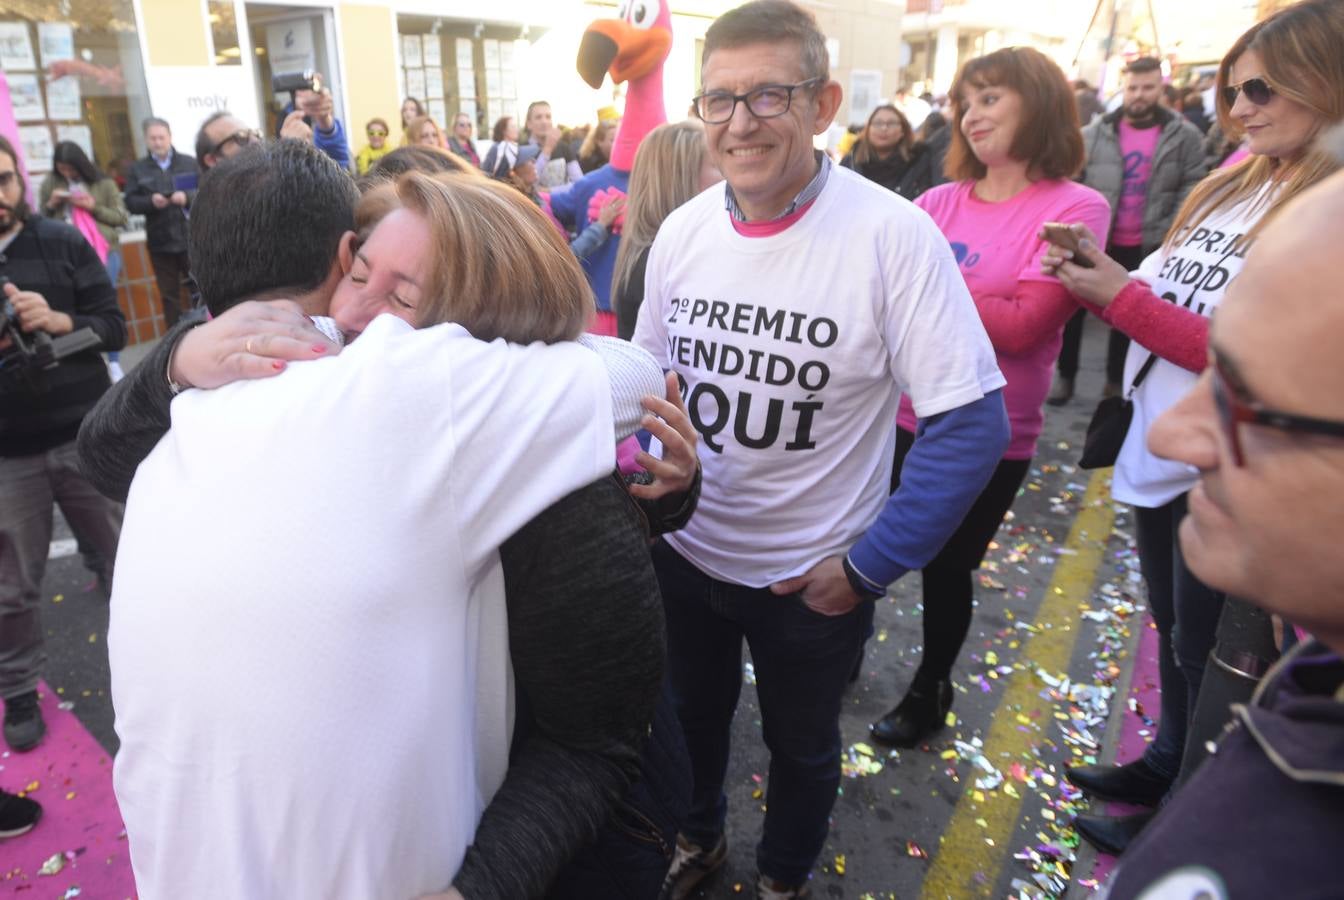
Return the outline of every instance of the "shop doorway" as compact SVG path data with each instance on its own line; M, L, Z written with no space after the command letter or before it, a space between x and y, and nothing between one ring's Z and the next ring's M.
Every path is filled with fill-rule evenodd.
M262 128L269 137L276 136L291 98L288 92L277 93L272 89L274 75L311 70L322 74L325 86L330 88L338 118L344 119L344 102L338 61L335 21L331 9L245 3L248 38L251 48Z

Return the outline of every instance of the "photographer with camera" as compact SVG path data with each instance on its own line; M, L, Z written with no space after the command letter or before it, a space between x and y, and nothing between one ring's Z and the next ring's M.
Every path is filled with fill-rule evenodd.
M308 140L346 171L352 171L352 155L343 124L334 114L334 102L330 88L326 87L322 74L311 71L276 73L271 80L273 93L289 92L291 100L281 112L277 137Z
M3 739L16 753L33 749L46 733L35 692L45 657L39 613L40 591L52 535L52 504L57 502L74 532L105 562L105 570L96 573L107 588L121 527L122 506L103 497L83 477L77 463L75 439L83 419L111 384L98 350L120 350L126 342L125 322L105 268L81 233L72 226L33 214L26 202L26 189L12 144L0 136L0 274L3 278L4 312L0 319L0 695L5 705Z

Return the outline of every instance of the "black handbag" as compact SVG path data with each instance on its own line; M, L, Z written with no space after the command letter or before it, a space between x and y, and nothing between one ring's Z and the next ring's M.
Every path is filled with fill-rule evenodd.
M1157 359L1156 354L1151 354L1136 375L1133 383L1123 398L1118 396L1104 398L1099 403L1088 425L1079 467L1085 469L1096 469L1114 466L1124 442L1133 416L1133 394L1144 380Z

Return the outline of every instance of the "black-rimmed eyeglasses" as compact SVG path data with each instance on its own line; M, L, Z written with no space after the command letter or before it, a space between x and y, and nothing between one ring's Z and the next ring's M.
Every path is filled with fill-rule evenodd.
M1212 390L1222 430L1230 448L1234 464L1240 468L1244 463L1243 449L1239 437L1239 425L1257 425L1284 431L1336 437L1344 437L1344 422L1311 417L1270 409L1248 398L1236 386L1215 356L1211 363L1212 375Z
M722 124L730 121L739 102L744 103L751 115L759 119L767 119L782 116L790 110L793 93L799 89L812 87L824 82L825 78L815 77L792 85L774 84L761 85L743 94L735 94L725 91L714 91L702 93L693 99L693 106L698 117L707 124Z
M262 141L261 133L252 129L243 129L227 136L221 140L212 148L211 153L217 155L230 143L235 143L242 148Z

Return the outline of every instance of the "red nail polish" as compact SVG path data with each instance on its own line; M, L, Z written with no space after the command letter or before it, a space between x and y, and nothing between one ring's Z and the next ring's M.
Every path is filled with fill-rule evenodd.
M284 361L280 360L274 360L271 365L276 371L280 371L284 369L285 365Z
M314 344L311 349L316 353L320 354L325 352L327 348L326 345L320 345Z

